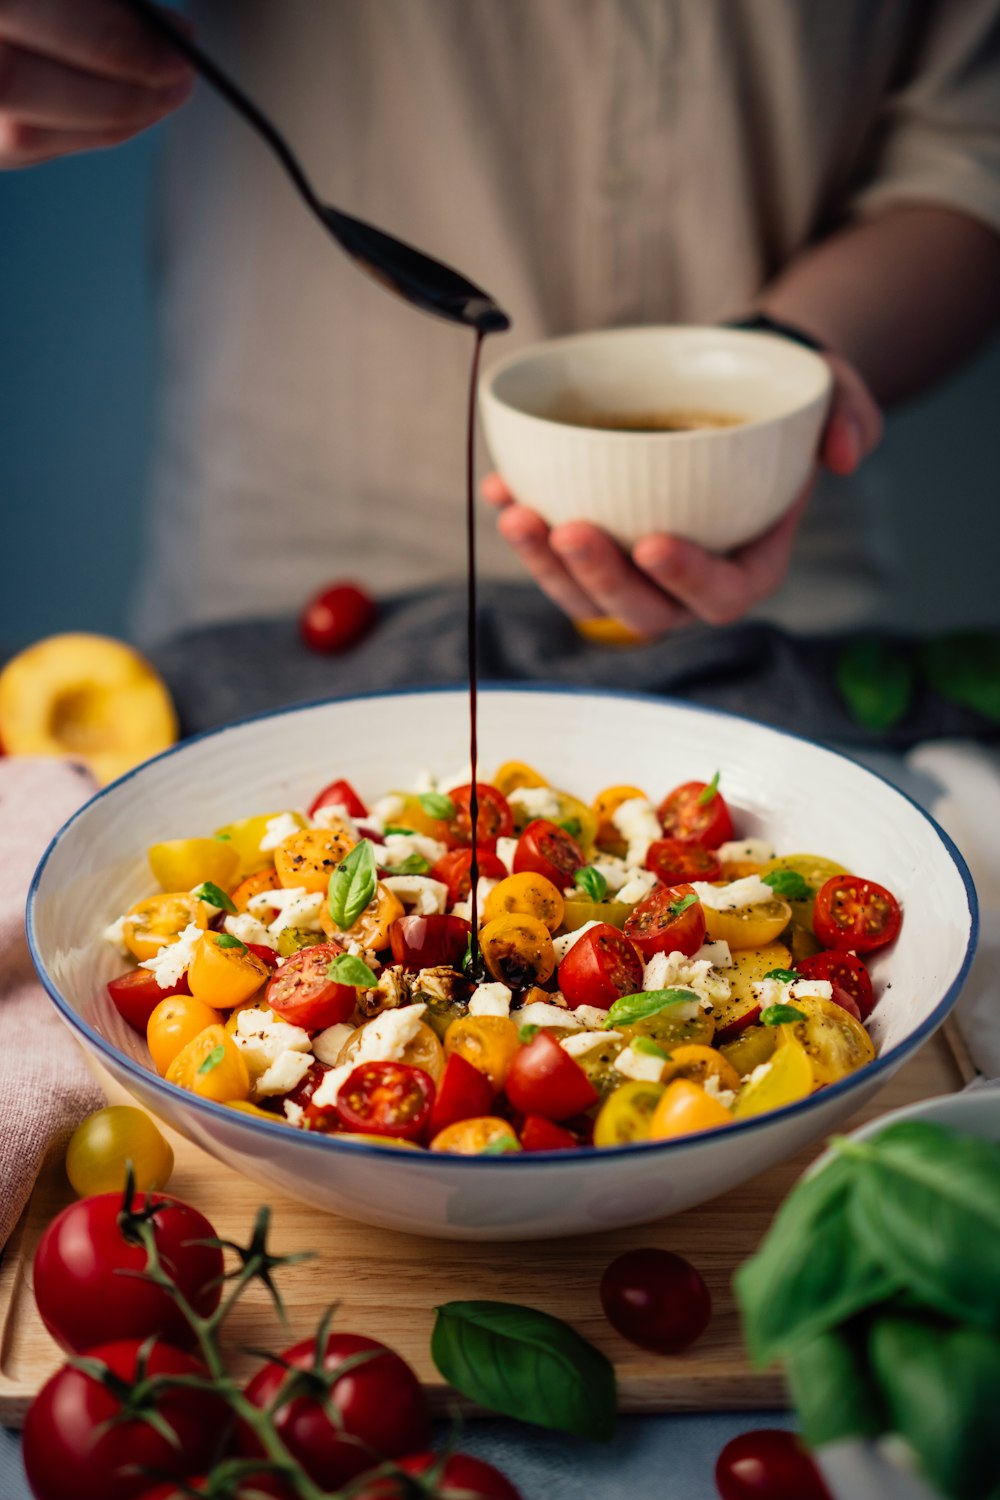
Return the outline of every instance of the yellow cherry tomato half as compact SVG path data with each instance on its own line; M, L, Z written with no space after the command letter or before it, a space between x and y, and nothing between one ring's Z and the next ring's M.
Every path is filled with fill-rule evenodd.
M780 1026L779 1052L788 1041L794 1040L805 1050L811 1064L814 1083L817 1087L838 1081L872 1061L875 1055L873 1043L863 1025L847 1011L833 1001L817 997L792 1000L794 1008L803 1012L806 1019Z
M126 914L122 930L125 944L139 961L153 957L164 945L176 941L184 929L192 924L202 929L208 928L209 910L202 902L185 891L154 896L135 904Z
M375 896L350 928L343 930L337 928L325 902L319 917L326 936L359 943L362 948L376 952L380 952L389 946L389 932L393 922L404 915L404 907L395 893L382 883L378 882Z
M792 912L788 903L778 897L731 911L717 911L707 906L703 906L707 938L711 941L726 941L732 950L757 949L774 942L791 922Z
M165 1075L170 1065L183 1048L210 1026L220 1024L222 1020L221 1014L192 995L174 995L167 997L156 1005L150 1015L147 1025L147 1042L154 1065L161 1075Z
M667 1084L651 1120L649 1136L651 1140L668 1139L712 1130L730 1124L733 1117L728 1110L696 1084L685 1078L679 1078Z
M501 1118L485 1116L468 1118L457 1122L440 1131L430 1143L430 1150L466 1155L498 1154L502 1151L516 1152L521 1150L520 1143L511 1125Z
M781 1039L761 1076L755 1079L751 1076L743 1086L733 1106L733 1117L737 1119L747 1118L776 1110L808 1097L815 1087L813 1070L809 1057L800 1043L792 1036Z
M282 888L281 882L275 869L270 866L245 877L229 894L237 912L243 913L247 911L251 900L265 891Z
M227 1010L251 998L270 977L271 968L245 946L225 932L206 932L196 945L187 976L192 995L217 1010Z
M490 783L507 799L511 792L519 788L537 788L549 786L548 781L532 767L519 761L507 761L497 771Z
M543 875L533 872L523 872L511 875L499 881L490 892L483 906L483 922L489 923L505 915L518 914L531 916L542 922L551 934L560 927L564 916L564 899L558 888Z
M274 862L274 850L261 851L260 846L266 835L268 823L273 819L284 816L287 809L246 818L229 823L215 831L215 838L230 845L237 855L239 862L238 875L242 877L264 868L272 866ZM301 827L304 821L300 813L294 811L291 815Z
M208 880L226 891L235 880L239 866L239 857L230 844L213 838L189 838L159 842L148 849L148 859L153 875L165 892L192 888Z
M583 897L565 897L564 902L563 931L573 931L589 922L607 923L621 930L625 921L633 909L632 905L612 900L593 902Z
M571 794L557 789L554 794L559 803L559 814L553 821L564 827L588 855L593 848L598 825L596 815L587 805Z
M83 1120L72 1135L66 1152L66 1172L75 1192L81 1197L124 1190L127 1166L131 1164L135 1189L141 1193L165 1188L175 1166L173 1151L150 1117L142 1110L129 1106L116 1105L100 1109Z
M664 1090L664 1084L657 1082L630 1081L621 1085L610 1094L601 1107L595 1119L593 1140L595 1146L604 1147L627 1144L648 1139L651 1121Z
M410 1066L417 1067L428 1073L436 1085L440 1082L445 1067L445 1054L438 1036L425 1022L419 1022L414 1036L404 1046L398 1060ZM375 1018L356 1029L345 1042L337 1057L337 1066L354 1062L362 1043L366 1028L375 1024Z
M802 877L810 888L810 894L807 898L789 901L796 922L811 931L815 897L822 885L835 875L850 873L845 866L822 856L805 853L780 856L767 862L761 869L762 878L779 871L787 871Z
M250 1092L250 1079L248 1070L239 1049L221 1024L213 1024L201 1032L180 1051L167 1068L166 1080L206 1099L221 1103L247 1099Z
M495 1016L459 1017L449 1025L444 1037L444 1050L447 1055L457 1053L487 1077L495 1093L502 1088L512 1061L519 1047L518 1028L509 1018Z
M613 853L623 853L628 845L612 821L613 815L624 802L637 798L646 798L645 792L634 786L622 784L606 788L595 797L591 809L596 821L595 840L599 847Z
M418 1143L404 1139L381 1136L360 1132L339 1131L335 1133L338 1140L362 1143L392 1149L401 1149L419 1151L423 1149Z
M751 1025L739 1032L733 1041L721 1045L719 1049L741 1080L745 1080L757 1067L771 1060L779 1040L779 1028L762 1025Z
M492 978L507 985L511 990L518 990L530 985L543 985L556 969L556 958L548 926L536 917L519 914L499 916L485 925L479 935L482 958Z
M664 1067L663 1081L668 1082L675 1078L684 1078L703 1086L708 1078L714 1078L721 1089L738 1092L740 1085L740 1076L718 1049L696 1044L688 1044L672 1048Z
M345 829L331 828L302 829L283 840L274 851L275 870L283 886L287 888L302 888L311 893L326 892L332 874L354 846L355 840Z
M282 1114L265 1110L248 1100L240 1099L223 1100L227 1107L253 1118L264 1120L270 1123L277 1123L291 1126L291 1122Z

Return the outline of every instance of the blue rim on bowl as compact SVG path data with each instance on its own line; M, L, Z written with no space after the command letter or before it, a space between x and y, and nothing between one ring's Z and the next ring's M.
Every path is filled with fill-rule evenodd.
M255 714L192 736L144 762L100 790L66 821L49 843L32 878L26 905L26 926L29 951L38 976L60 1015L95 1051L140 1081L143 1087L172 1100L179 1099L209 1120L221 1120L238 1129L287 1141L293 1138L312 1149L364 1153L381 1160L391 1148L347 1141L337 1136L294 1130L284 1123L263 1121L205 1099L163 1079L122 1052L83 1019L64 999L42 962L35 933L35 908L46 865L65 832L98 802L154 764L183 752L190 744L224 736L247 725L312 710L332 702L344 703L436 693L465 694L464 686L442 683L316 700ZM969 869L952 839L920 804L880 773L863 766L866 773L887 786L930 824L958 871L965 888L970 919L968 943L958 973L930 1015L899 1044L858 1071L803 1100L763 1115L733 1122L725 1131L742 1135L809 1111L820 1101L847 1094L914 1052L940 1025L957 998L975 955L979 929L978 899ZM507 692L585 696L597 693L606 698L655 704L750 725L851 764L858 764L849 756L789 731L720 709L698 705L664 695L600 687L513 681L481 682L480 694ZM651 1156L704 1146L718 1137L716 1131L674 1139L572 1151L546 1151L490 1157L490 1170L529 1171L532 1160L540 1165L558 1162L569 1171L592 1163L596 1153L603 1160L644 1152ZM481 1157L447 1154L448 1167L482 1169ZM405 1158L417 1169L442 1162L440 1154L412 1152Z

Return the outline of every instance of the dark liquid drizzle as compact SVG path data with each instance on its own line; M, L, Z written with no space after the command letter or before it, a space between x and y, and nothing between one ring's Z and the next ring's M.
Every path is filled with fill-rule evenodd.
M466 438L466 508L468 681L470 728L471 793L469 809L471 822L470 908L471 935L468 969L471 978L479 979L482 969L478 938L478 798L477 791L478 757L477 690L478 632L475 498L475 430L478 375L483 340L489 329L481 327L477 330L471 371Z

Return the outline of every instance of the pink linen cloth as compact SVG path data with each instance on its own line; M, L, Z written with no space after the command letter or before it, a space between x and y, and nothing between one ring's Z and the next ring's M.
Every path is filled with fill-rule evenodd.
M33 872L51 837L96 788L88 773L79 766L58 760L0 757L0 1249L6 1243L27 1201L44 1158L52 1144L67 1137L82 1118L105 1101L72 1034L58 1016L38 980L29 955L25 930L25 903Z

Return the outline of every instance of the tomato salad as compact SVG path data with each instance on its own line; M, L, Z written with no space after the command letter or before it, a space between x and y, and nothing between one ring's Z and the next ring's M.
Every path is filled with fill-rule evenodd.
M127 1023L146 1034L153 1064L169 1082L262 1119L398 1148L480 1155L596 1147L690 1135L789 1105L865 1066L875 1055L865 1024L876 998L864 957L896 939L902 915L894 894L821 855L779 854L761 838L739 838L718 780L684 783L656 804L634 785L608 787L588 806L526 765L511 762L478 788L477 945L471 943L471 787L422 778L420 790L390 794L369 807L344 779L322 789L307 811L282 810L234 822L208 836L157 843L148 856L162 892L139 901L104 934L138 965L108 984L110 996Z

